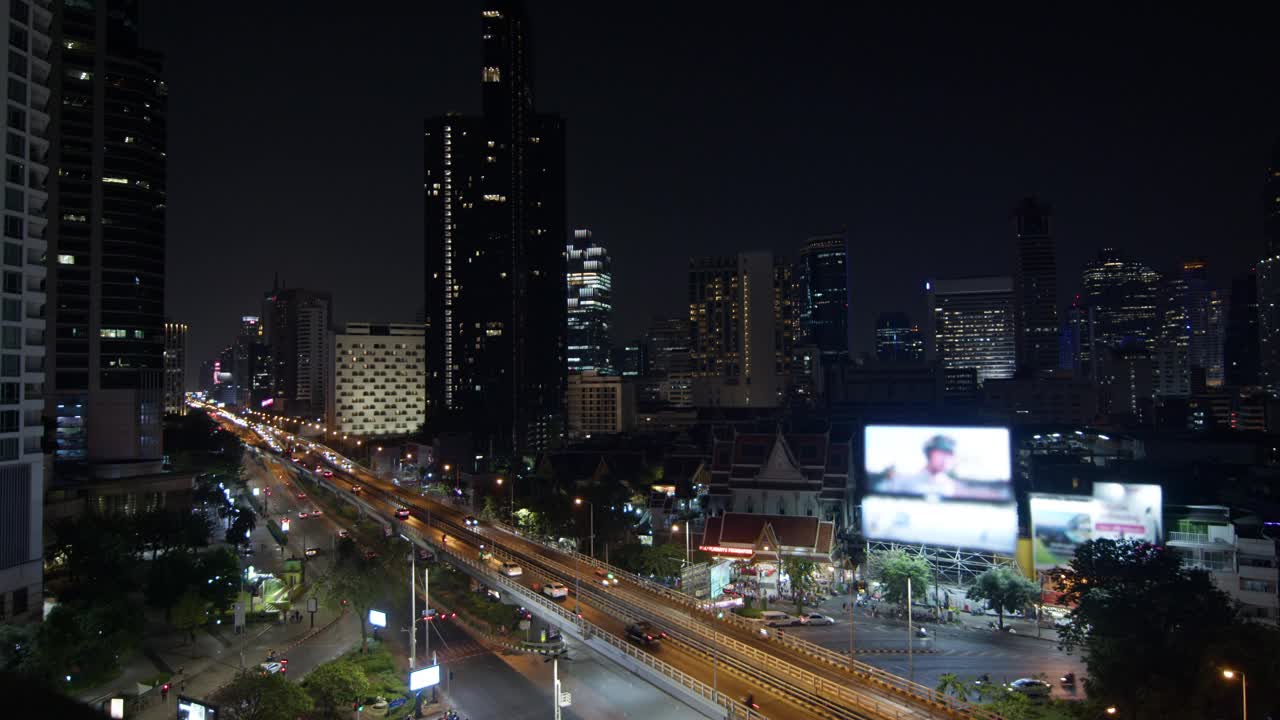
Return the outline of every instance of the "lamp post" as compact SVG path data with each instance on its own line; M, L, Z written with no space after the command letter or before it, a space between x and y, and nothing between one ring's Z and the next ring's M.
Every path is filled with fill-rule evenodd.
M585 501L589 508L589 519L590 527L589 531L590 551L590 555L594 560L594 504L590 501ZM580 496L575 499L575 505L581 506L584 502L584 501Z
M510 494L509 517L509 524L514 528L514 480L509 484ZM496 483L500 489L504 482L504 477L496 477Z
M1236 671L1229 669L1224 669L1222 672L1223 677L1229 680L1233 679L1238 674L1241 680L1242 696L1242 720L1247 720L1247 679L1245 673Z
M690 538L691 532L688 523L686 523L684 530L686 550L686 555L685 564L686 566L691 564L690 555ZM681 531L679 525L673 525L671 529L673 533Z

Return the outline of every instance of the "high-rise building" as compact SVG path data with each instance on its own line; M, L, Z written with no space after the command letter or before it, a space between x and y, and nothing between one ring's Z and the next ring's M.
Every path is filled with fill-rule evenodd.
M426 367L424 327L417 323L361 323L347 323L345 332L333 335L331 387L326 397L330 398L326 415L327 425L338 433L368 437L407 435L417 431L425 418L425 389Z
M594 370L569 374L567 389L567 430L569 438L586 438L596 435L621 433L631 430L634 425L635 409L634 384L622 377L615 375L602 375Z
M944 375L944 392L949 397L975 397L977 388L988 379L1001 379L1014 377L1016 360L1014 283L1011 277L1004 276L940 279L927 284L930 327L926 335L929 344L928 355L939 363Z
M811 237L801 250L796 279L799 290L797 298L801 338L800 343L817 347L822 356L833 359L841 355L847 355L851 346L849 333L850 281L847 233L841 233Z
M262 316L265 335L272 359L270 367L274 383L274 403L278 411L320 418L326 410L325 390L329 375L328 360L329 337L332 320L332 301L329 293L294 288L273 290L265 295Z
M1259 383L1272 395L1280 395L1280 255L1266 257L1258 263L1256 269L1257 278L1259 357Z
M1252 270L1248 273L1233 278L1227 312L1226 335L1224 345L1224 379L1226 385L1237 387L1255 386L1259 383L1258 366L1260 356L1258 318L1258 286L1256 271Z
M8 50L1 62L6 71L8 91L3 256L3 275L0 356L0 510L0 621L37 621L42 617L43 493L46 466L42 444L42 392L46 386L47 351L46 326L46 256L54 261L53 242L57 230L48 228L51 137L55 130L50 121L51 50L52 2L5 2Z
M694 405L701 406L776 407L785 398L790 367L795 320L791 298L792 282L790 264L768 252L751 252L727 257L692 258L689 267L689 302Z
M240 326L240 337L248 339L251 341L261 342L265 341L265 326L260 316L242 316Z
M1059 341L1059 358L1058 369L1068 371L1077 379L1091 379L1093 368L1091 362L1091 351L1094 345L1093 331L1094 327L1092 310L1082 305L1079 295L1064 313Z
M53 345L46 359L46 414L56 422L56 462L89 462L90 472L100 469L116 477L158 471L161 465L164 376L164 307L167 87L162 78L162 56L138 46L138 2L75 2L60 4L61 36L53 46L53 66L62 86L56 131L60 137L55 203L58 226L49 243L49 303ZM11 135L10 181L23 162L44 164L49 142L20 143ZM30 26L25 34L9 36L31 55L31 72L48 73L36 56L48 55L48 40ZM32 91L32 107L46 108L49 94ZM48 12L48 3L31 4L32 18ZM49 124L43 110L29 114L32 123ZM74 474L60 471L54 479L69 480Z
M690 354L690 323L688 317L654 318L645 339L649 355L649 383L652 387L652 399L678 407L692 407L692 362Z
M1016 337L1019 366L1035 371L1054 370L1058 365L1058 351L1057 278L1055 244L1052 232L1052 209L1033 198L1025 198L1012 213L1016 239L1015 267Z
M482 11L482 115L433 117L425 122L425 252L428 418L442 426L457 426L475 434L478 445L521 450L542 448L563 421L566 377L565 220L565 130L561 117L534 112L528 19L517 1L489 0Z
M164 411L166 415L185 415L187 408L185 404L185 366L187 359L188 327L185 323L165 322L164 377Z
M572 241L566 248L568 297L567 302L567 353L568 371L573 372L592 370L604 374L612 374L615 370L611 361L612 289L611 261L607 250L593 241L591 230L576 229Z
M1098 347L1120 348L1125 346L1146 347L1159 335L1158 309L1160 292L1160 274L1141 263L1128 259L1112 248L1105 248L1099 251L1097 259L1087 264L1082 276L1084 306L1093 313L1095 347L1089 350L1096 357Z
M925 352L925 344L919 326L911 322L907 314L900 312L885 312L878 315L875 332L875 346L877 359L882 362L899 363L923 363Z
M1266 174L1264 193L1264 227L1267 240L1266 249L1266 255L1270 257L1280 256L1280 138L1273 147L1271 160Z
M643 339L636 339L612 348L612 357L610 364L615 374L630 378L648 377L650 364L648 348Z

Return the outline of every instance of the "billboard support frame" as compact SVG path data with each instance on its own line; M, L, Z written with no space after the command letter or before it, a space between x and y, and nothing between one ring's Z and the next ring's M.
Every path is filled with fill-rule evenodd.
M936 580L942 580L962 586L971 585L977 576L990 569L997 567L1011 567L1016 570L1020 567L1014 557L994 553L969 550L957 547L900 543L888 541L868 541L867 546L867 554L878 551L882 552L899 550L924 559L933 571Z

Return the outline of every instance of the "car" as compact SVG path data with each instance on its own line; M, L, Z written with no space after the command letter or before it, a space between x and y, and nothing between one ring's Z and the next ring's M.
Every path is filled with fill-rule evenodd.
M618 581L613 573L601 568L594 569L595 576L599 579L604 586L617 585Z
M297 492L297 498L300 499L305 499L307 495L303 492L299 492L298 494Z
M311 516L309 515L311 514L306 511L299 511L298 514L299 519L306 519Z
M373 550L369 550L365 552L364 556L366 560L371 560L375 559L379 557L379 553Z
M313 509L311 512L312 517L315 517L323 515L323 511L319 509Z
M338 532L338 537L345 539L350 537L350 531L346 529L340 529Z
M325 470L321 473L324 477L329 478L333 477L333 472L329 470Z
M355 494L360 494L362 491L362 487L359 485L353 485L351 488L351 492Z
M800 617L806 625L835 625L835 620L833 617L819 613L810 612Z
M308 557L313 557L319 554L320 550L315 547L305 548L304 554Z
M514 617L516 622L532 620L532 612L522 605L515 610Z
M542 593L552 599L558 600L567 598L568 592L568 588L563 584L556 582L549 582L542 587Z
M410 511L406 508L400 508L395 511L395 516L399 519L406 519L410 517Z
M662 639L666 637L666 633L653 628L649 622L645 621L640 621L627 626L626 631L627 638L642 645L651 646L656 644Z
M478 527L478 520L473 516L467 516L464 520L464 524L468 527Z
M503 562L500 566L500 572L504 575L511 577L522 576L522 568L517 564L509 562Z
M279 662L271 662L264 662L259 665L262 674L279 674L284 666Z
M1021 678L1011 682L1008 686L1010 690L1029 697L1036 698L1048 697L1052 691L1052 686L1047 682L1039 679L1031 678Z

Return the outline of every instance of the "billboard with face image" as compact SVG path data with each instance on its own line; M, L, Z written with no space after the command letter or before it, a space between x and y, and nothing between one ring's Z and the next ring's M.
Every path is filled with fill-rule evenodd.
M1009 429L1000 427L912 426L868 425L864 437L864 465L867 493L862 506L863 533L868 539L955 547L1012 554L1017 542L1017 515L1013 489Z

